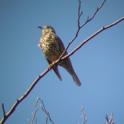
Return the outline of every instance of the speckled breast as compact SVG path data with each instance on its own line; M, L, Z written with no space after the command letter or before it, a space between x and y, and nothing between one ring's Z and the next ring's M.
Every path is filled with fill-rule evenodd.
M43 52L44 53L48 60L52 62L58 59L61 54L59 49L59 45L55 38L53 36L52 38L48 37L44 39L43 38L41 43Z

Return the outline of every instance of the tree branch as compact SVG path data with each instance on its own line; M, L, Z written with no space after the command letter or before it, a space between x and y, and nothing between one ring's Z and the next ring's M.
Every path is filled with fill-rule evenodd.
M80 28L82 28L94 19L95 17L102 8L107 0L103 0L103 1L100 6L98 6L94 12L91 16L91 17L88 16L85 22L79 25ZM79 23L80 23L80 22L79 21Z
M109 116L107 113L105 118L106 120L106 124L115 124L114 121L113 116L112 112Z
M81 120L82 124L87 124L88 119L87 115L85 111L85 109L82 105L81 110Z
M89 16L88 16L86 21L85 22L81 24L81 17L83 14L83 10L82 12L81 7L82 3L81 0L78 0L78 4L77 17L77 29L74 36L73 36L72 40L70 40L67 46L59 58L59 60L63 57L68 49L71 45L76 39L77 38L79 33L81 29L94 19L97 14L102 8L107 0L103 0L103 1L100 6L97 7L96 12L95 10L91 17Z
M38 111L40 111L44 113L45 115L45 120L46 124L48 124L49 121L51 124L54 124L54 121L53 121L49 112L49 110L48 112L43 101L41 98L38 98L36 101L35 105L36 109L33 113L32 119L31 120L31 124L33 124L36 118L36 115Z
M1 105L3 113L3 114L4 119L6 117L5 106L4 108L4 103L1 103Z
M63 56L61 60L63 60L71 56L76 52L83 46L87 43L92 39L102 32L110 28L111 28L116 25L123 21L124 21L124 17L122 17L118 19L112 23L108 25L104 26L99 29L94 33L90 35L87 39L81 42L81 44L80 44L71 52L67 55L65 55L64 58Z
M36 116L36 115L39 109L37 108L32 114L32 118L30 124L36 124L37 123L36 119L37 121Z

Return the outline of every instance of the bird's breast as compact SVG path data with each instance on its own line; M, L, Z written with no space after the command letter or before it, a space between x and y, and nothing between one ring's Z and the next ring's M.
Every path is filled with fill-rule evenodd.
M50 38L42 40L41 45L41 49L42 47L43 52L49 61L50 60L52 62L58 59L61 54L59 48L58 42L54 39L48 39Z

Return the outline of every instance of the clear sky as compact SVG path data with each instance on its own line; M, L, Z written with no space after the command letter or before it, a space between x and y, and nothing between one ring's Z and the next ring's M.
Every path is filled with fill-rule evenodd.
M80 119L80 110L81 106L84 106L88 117L88 124L101 124L105 123L105 117L106 113L113 113L115 121L118 124L124 123L124 22L123 22L113 28L102 33L83 47L75 54L71 58L73 66L82 83L82 87L77 87L74 83L71 77L63 68L59 68L63 79L61 83L53 72L54 71L49 72L36 86L28 97L23 103L19 105L16 111L8 120L6 124L27 124L32 112L34 108L33 104L37 97L41 97L43 100L52 117L56 124L77 124ZM76 29L77 0L0 0L0 102L5 103L5 109L8 110L16 99L22 95L35 77L41 73L48 65L41 51L37 46L40 36L40 31L36 26L49 24L55 28L57 33L63 41L66 47L67 43L73 36ZM82 29L78 38L69 50L70 52L80 42L102 26L110 23L118 18L124 16L124 0L108 0L101 11L92 22ZM96 6L101 3L102 0L83 0L82 9L85 13L82 17L82 21L95 10ZM38 124L45 123L44 116L38 116ZM0 107L0 115L2 118L2 112Z

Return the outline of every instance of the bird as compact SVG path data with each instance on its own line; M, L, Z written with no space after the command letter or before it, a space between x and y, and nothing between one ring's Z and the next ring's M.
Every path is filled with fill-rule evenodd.
M61 55L63 52L64 51L65 51L65 55L69 54L65 50L65 49L64 45L62 41L58 36L56 33L55 29L52 26L48 25L44 25L46 26L41 27L43 26L39 26L37 27L41 29L40 41L38 45L41 48L44 55L49 65L50 65L56 61ZM62 80L62 78L58 69L58 66L60 66L64 68L72 77L77 86L81 86L81 83L73 68L70 58L69 57L64 60L61 60L58 64L53 66L53 68L52 68L55 73L60 80Z

